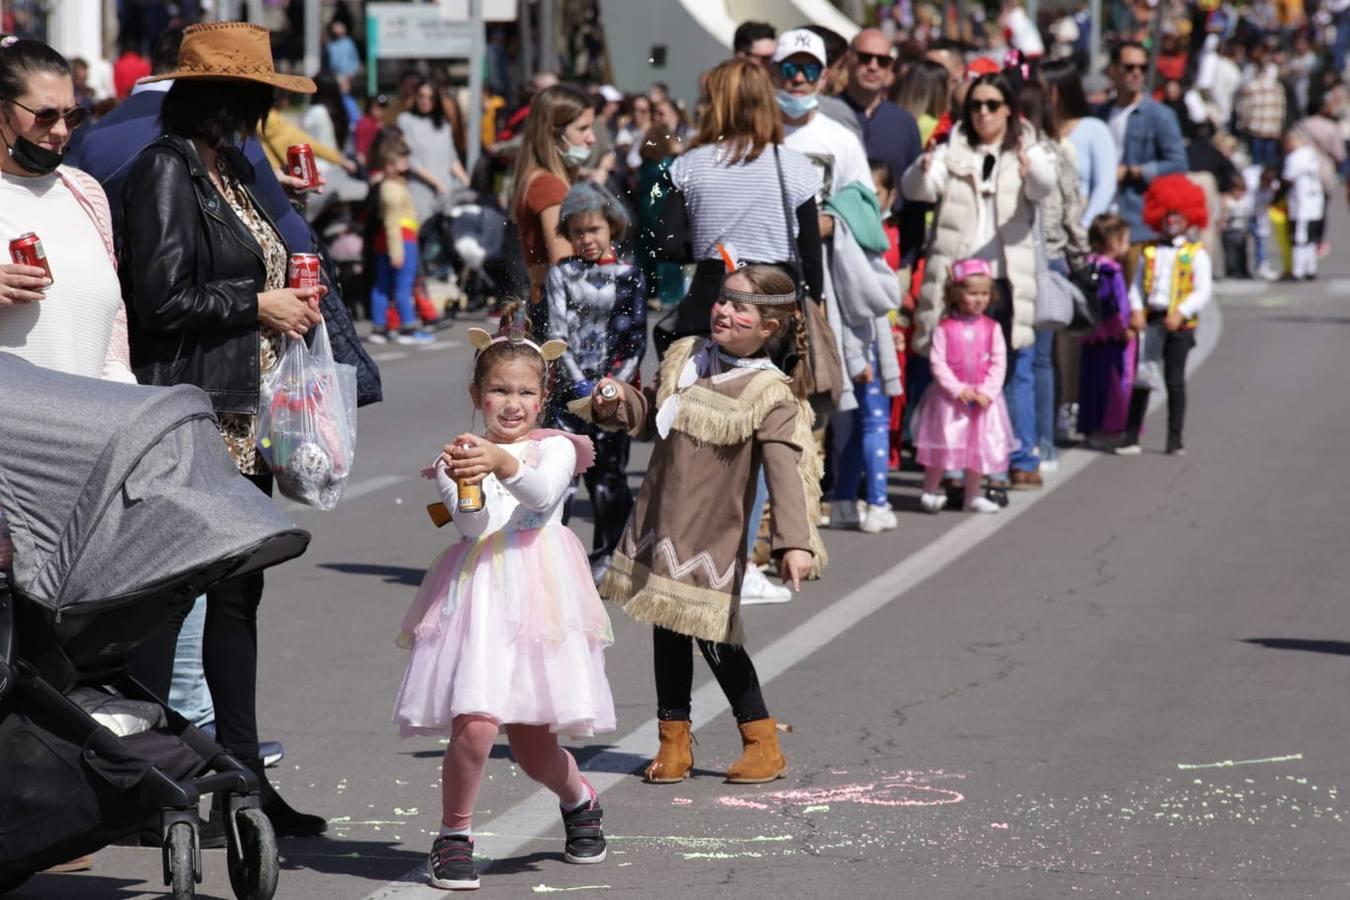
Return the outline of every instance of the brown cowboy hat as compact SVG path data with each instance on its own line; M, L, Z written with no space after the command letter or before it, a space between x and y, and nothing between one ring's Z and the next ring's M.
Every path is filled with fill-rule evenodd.
M184 30L177 69L162 75L144 79L144 83L172 80L244 80L265 84L293 93L314 94L317 88L310 78L276 73L271 51L269 30L261 26L240 22L219 22L191 25Z

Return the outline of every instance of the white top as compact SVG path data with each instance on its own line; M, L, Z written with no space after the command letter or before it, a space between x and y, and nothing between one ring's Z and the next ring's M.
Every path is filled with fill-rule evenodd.
M1142 96L1131 105L1124 107L1112 105L1108 124L1116 143L1118 156L1123 157L1125 139L1129 117L1139 106L1142 101Z
M0 246L7 264L9 240L31 231L41 239L52 272L53 284L46 289L44 299L31 304L0 307L0 351L13 353L41 367L77 375L136 383L126 365L109 361L115 319L123 306L119 281L105 245L91 217L58 175L23 177L0 173Z
M1283 180L1291 185L1288 197L1288 214L1290 219L1296 221L1315 221L1323 218L1325 214L1326 195L1323 189L1321 177L1321 166L1317 149L1305 144L1286 154L1282 174Z
M716 243L731 243L740 259L758 262L784 262L793 259L797 234L796 209L816 195L821 186L820 177L809 161L799 153L783 147L779 153L790 212L785 215L773 147L767 145L755 160L727 166L728 149L717 145L704 145L683 154L672 163L669 172L672 184L685 195L694 260L719 259Z
M1147 298L1143 296L1143 278L1145 267L1142 263L1136 267L1136 273L1128 292L1131 310L1144 311L1146 299L1148 309L1165 312L1169 308L1171 297L1173 267L1178 249L1188 241L1184 235L1174 239L1171 246L1159 244L1156 252L1152 290ZM1184 319L1188 319L1197 315L1209 302L1212 292L1212 265L1210 255L1201 246L1196 252L1192 265L1193 289L1190 295L1178 305L1178 310Z
M341 150L345 143L337 140L334 123L326 107L320 103L314 101L306 111L302 119L302 129L316 141ZM326 176L338 167L330 161L316 158L316 166L320 172Z
M530 440L498 445L522 461L516 475L503 481L490 474L481 484L484 502L481 511L470 513L457 511L457 485L440 460L436 464L436 480L442 500L453 512L454 523L465 540L475 540L498 531L524 531L562 523L563 507L577 464L576 449L570 439L551 435L538 442L539 453L532 466L525 463L526 454L535 441Z
M858 137L841 124L817 111L804 125L784 125L785 146L804 154L821 174L822 186L816 198L820 205L829 200L839 188L853 182L860 182L869 189L873 190L873 182L866 152Z

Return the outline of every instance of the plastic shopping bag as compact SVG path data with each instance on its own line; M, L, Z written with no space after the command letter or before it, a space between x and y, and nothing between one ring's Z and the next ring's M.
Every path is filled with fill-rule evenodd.
M1149 323L1139 337L1138 360L1135 379L1135 388L1154 390L1165 390L1163 354L1166 332L1163 321L1158 319Z
M351 472L357 436L356 397L356 369L352 366L334 362L326 327L321 323L309 348L304 341L290 340L275 369L262 384L257 433L257 448L274 475L277 488L284 496L309 506L325 510L336 508Z

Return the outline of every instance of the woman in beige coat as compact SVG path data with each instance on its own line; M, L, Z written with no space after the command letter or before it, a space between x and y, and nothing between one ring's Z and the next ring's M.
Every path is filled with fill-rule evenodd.
M1034 127L1020 119L1012 86L1002 74L977 77L967 93L960 122L955 126L947 143L924 154L903 174L902 190L907 200L937 204L915 322L914 350L926 356L933 331L940 319L951 263L960 258L988 259L996 274L997 297L989 312L1002 326L1008 345L1008 378L1005 394L1019 448L1011 455L1011 486L1024 489L1040 487L1033 368L1035 298L1037 289L1034 229L1036 207L1056 186L1055 164Z

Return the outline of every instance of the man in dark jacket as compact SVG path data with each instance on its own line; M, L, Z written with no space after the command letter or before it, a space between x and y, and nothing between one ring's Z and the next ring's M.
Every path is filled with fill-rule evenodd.
M363 348L340 293L325 252L307 222L291 204L256 138L249 138L242 147L255 172L254 194L275 223L290 253L319 253L325 262L324 273L329 292L320 303L336 360L356 367L358 384L358 404L363 406L383 399L379 370ZM107 114L93 127L76 131L66 157L66 163L87 172L100 181L107 195L114 227L120 233L123 185L132 163L141 151L161 134L160 111L171 81L135 86L130 97ZM160 75L176 69L183 30L170 28L157 40L152 53L152 74Z

